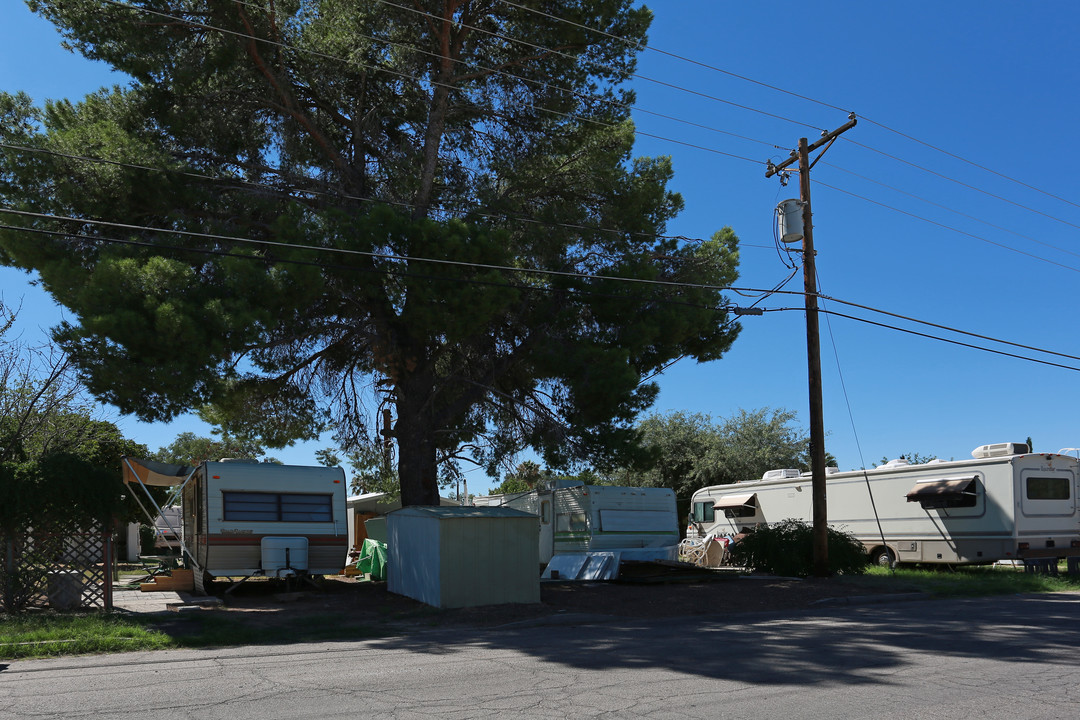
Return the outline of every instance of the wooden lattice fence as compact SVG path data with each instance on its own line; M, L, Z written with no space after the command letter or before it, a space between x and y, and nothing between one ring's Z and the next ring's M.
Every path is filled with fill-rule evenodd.
M30 530L0 537L0 546L3 550L3 561L0 565L0 610L12 613L35 607L48 607L64 610L87 608L113 609L113 550L111 534L101 531L91 532L73 526L69 527L51 527L46 530Z

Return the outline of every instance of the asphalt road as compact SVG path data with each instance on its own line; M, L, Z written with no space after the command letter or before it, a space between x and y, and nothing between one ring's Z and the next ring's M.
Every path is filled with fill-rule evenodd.
M1080 593L963 600L907 602L824 609L810 613L529 626L453 634L436 631L370 641L130 654L0 663L0 718L185 718L242 720L286 718L383 717L406 718L567 717L778 718L1028 718L1077 718L1080 711Z

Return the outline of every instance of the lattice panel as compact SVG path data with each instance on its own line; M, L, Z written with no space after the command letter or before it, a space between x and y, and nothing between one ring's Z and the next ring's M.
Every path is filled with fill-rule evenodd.
M16 612L31 607L52 607L57 609L100 608L112 610L111 538L109 534L51 530L47 532L31 530L19 537L3 539L4 561L0 567L0 604L6 612Z

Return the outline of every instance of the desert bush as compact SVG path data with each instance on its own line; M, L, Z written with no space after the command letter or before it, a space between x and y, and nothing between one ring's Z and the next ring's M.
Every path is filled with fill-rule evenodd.
M790 519L769 525L760 525L731 547L731 553L734 563L754 570L783 576L806 577L813 572L813 539L812 526L804 521ZM864 573L869 560L865 548L852 534L833 527L828 527L828 561L830 574L852 575Z

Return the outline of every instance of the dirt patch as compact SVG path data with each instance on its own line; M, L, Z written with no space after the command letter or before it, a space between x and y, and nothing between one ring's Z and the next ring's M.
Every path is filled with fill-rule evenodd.
M886 578L861 577L801 580L786 578L653 568L624 574L620 581L541 583L541 603L504 605L441 610L409 598L388 592L386 583L335 577L324 580L320 589L289 592L271 582L249 582L227 596L225 607L211 612L227 614L231 619L249 626L270 627L286 623L294 626L305 617L336 618L351 625L392 631L441 626L491 627L559 615L596 615L622 617L674 617L804 609L829 599L843 600L856 596L904 592L909 590Z

